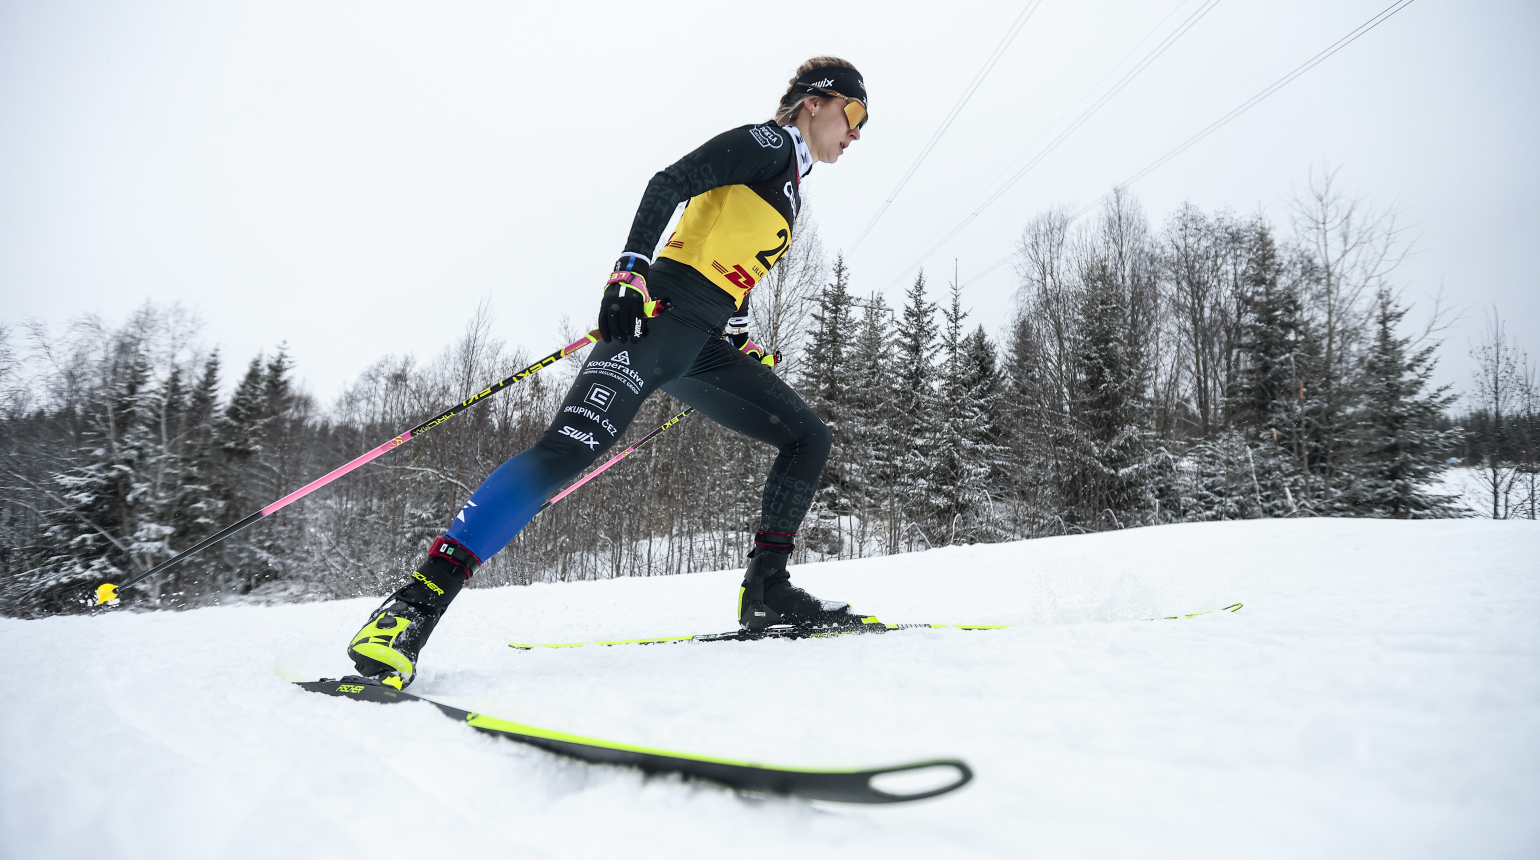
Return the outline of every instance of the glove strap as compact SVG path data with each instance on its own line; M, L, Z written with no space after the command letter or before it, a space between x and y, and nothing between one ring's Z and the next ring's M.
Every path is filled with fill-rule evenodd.
M653 300L648 291L645 277L639 272L634 271L616 270L611 275L607 281L605 287L606 291L612 286L618 287L617 295L623 295L626 289L635 290L643 299L644 315L649 318L655 318L668 307L666 300Z
M745 338L739 350L756 359L761 363L772 368L778 364L780 357L779 352L769 352L751 339Z

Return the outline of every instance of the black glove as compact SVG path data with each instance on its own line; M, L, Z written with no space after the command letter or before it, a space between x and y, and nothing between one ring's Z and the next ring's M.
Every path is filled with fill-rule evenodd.
M724 333L728 341L741 351L763 364L773 368L779 363L781 357L779 352L770 352L749 338L747 331L748 317L731 317L724 329Z
M649 266L643 258L625 254L617 262L604 290L598 322L598 329L603 340L607 343L613 339L622 343L639 342L648 332L647 320L660 314L667 308L667 300L653 301L648 293L645 279Z

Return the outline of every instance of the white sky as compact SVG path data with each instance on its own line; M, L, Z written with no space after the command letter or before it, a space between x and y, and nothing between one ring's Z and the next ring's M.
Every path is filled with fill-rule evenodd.
M796 63L818 53L842 54L860 66L873 99L871 125L838 165L819 165L806 187L828 249L850 246L1025 3L823 3L800 8L718 3L575 4L326 2L104 4L40 0L0 3L0 321L40 318L55 324L88 310L118 319L148 299L189 305L206 321L205 340L225 347L227 377L256 352L285 340L312 390L327 402L360 370L388 352L431 355L456 336L479 301L490 298L504 336L535 351L554 348L563 316L585 328L650 175L722 129L766 118ZM1207 140L1133 186L1157 226L1183 200L1287 220L1289 199L1324 162L1375 204L1403 206L1419 251L1399 273L1410 299L1422 301L1443 283L1448 301L1469 310L1447 344L1442 379L1464 385L1483 310L1496 304L1523 345L1540 353L1540 270L1531 259L1540 225L1540 3L1420 0ZM1390 4L1390 0L1223 1L1113 101L927 264L939 290L958 258L974 320L998 331L1015 288L1010 266L969 277L1005 256L1029 216L1052 204L1084 205ZM897 302L901 267L1179 1L1046 0L927 162L851 260L856 292L884 289ZM1165 31L1201 4L1185 0Z

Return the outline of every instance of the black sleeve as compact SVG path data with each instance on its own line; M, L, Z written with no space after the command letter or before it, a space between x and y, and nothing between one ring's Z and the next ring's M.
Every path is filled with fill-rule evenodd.
M772 177L787 166L788 159L795 157L793 143L785 132L771 123L739 127L719 135L655 175L649 183L635 216L624 250L651 258L662 232L680 202L717 187L758 182Z

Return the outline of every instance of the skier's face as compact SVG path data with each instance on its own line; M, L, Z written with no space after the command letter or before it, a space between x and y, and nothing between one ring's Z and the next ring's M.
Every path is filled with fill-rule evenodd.
M808 101L804 115L808 117L808 126L805 130L805 137L812 153L819 162L834 163L850 144L861 138L860 125L852 125L846 107L849 101L841 96ZM858 112L864 117L864 109Z

